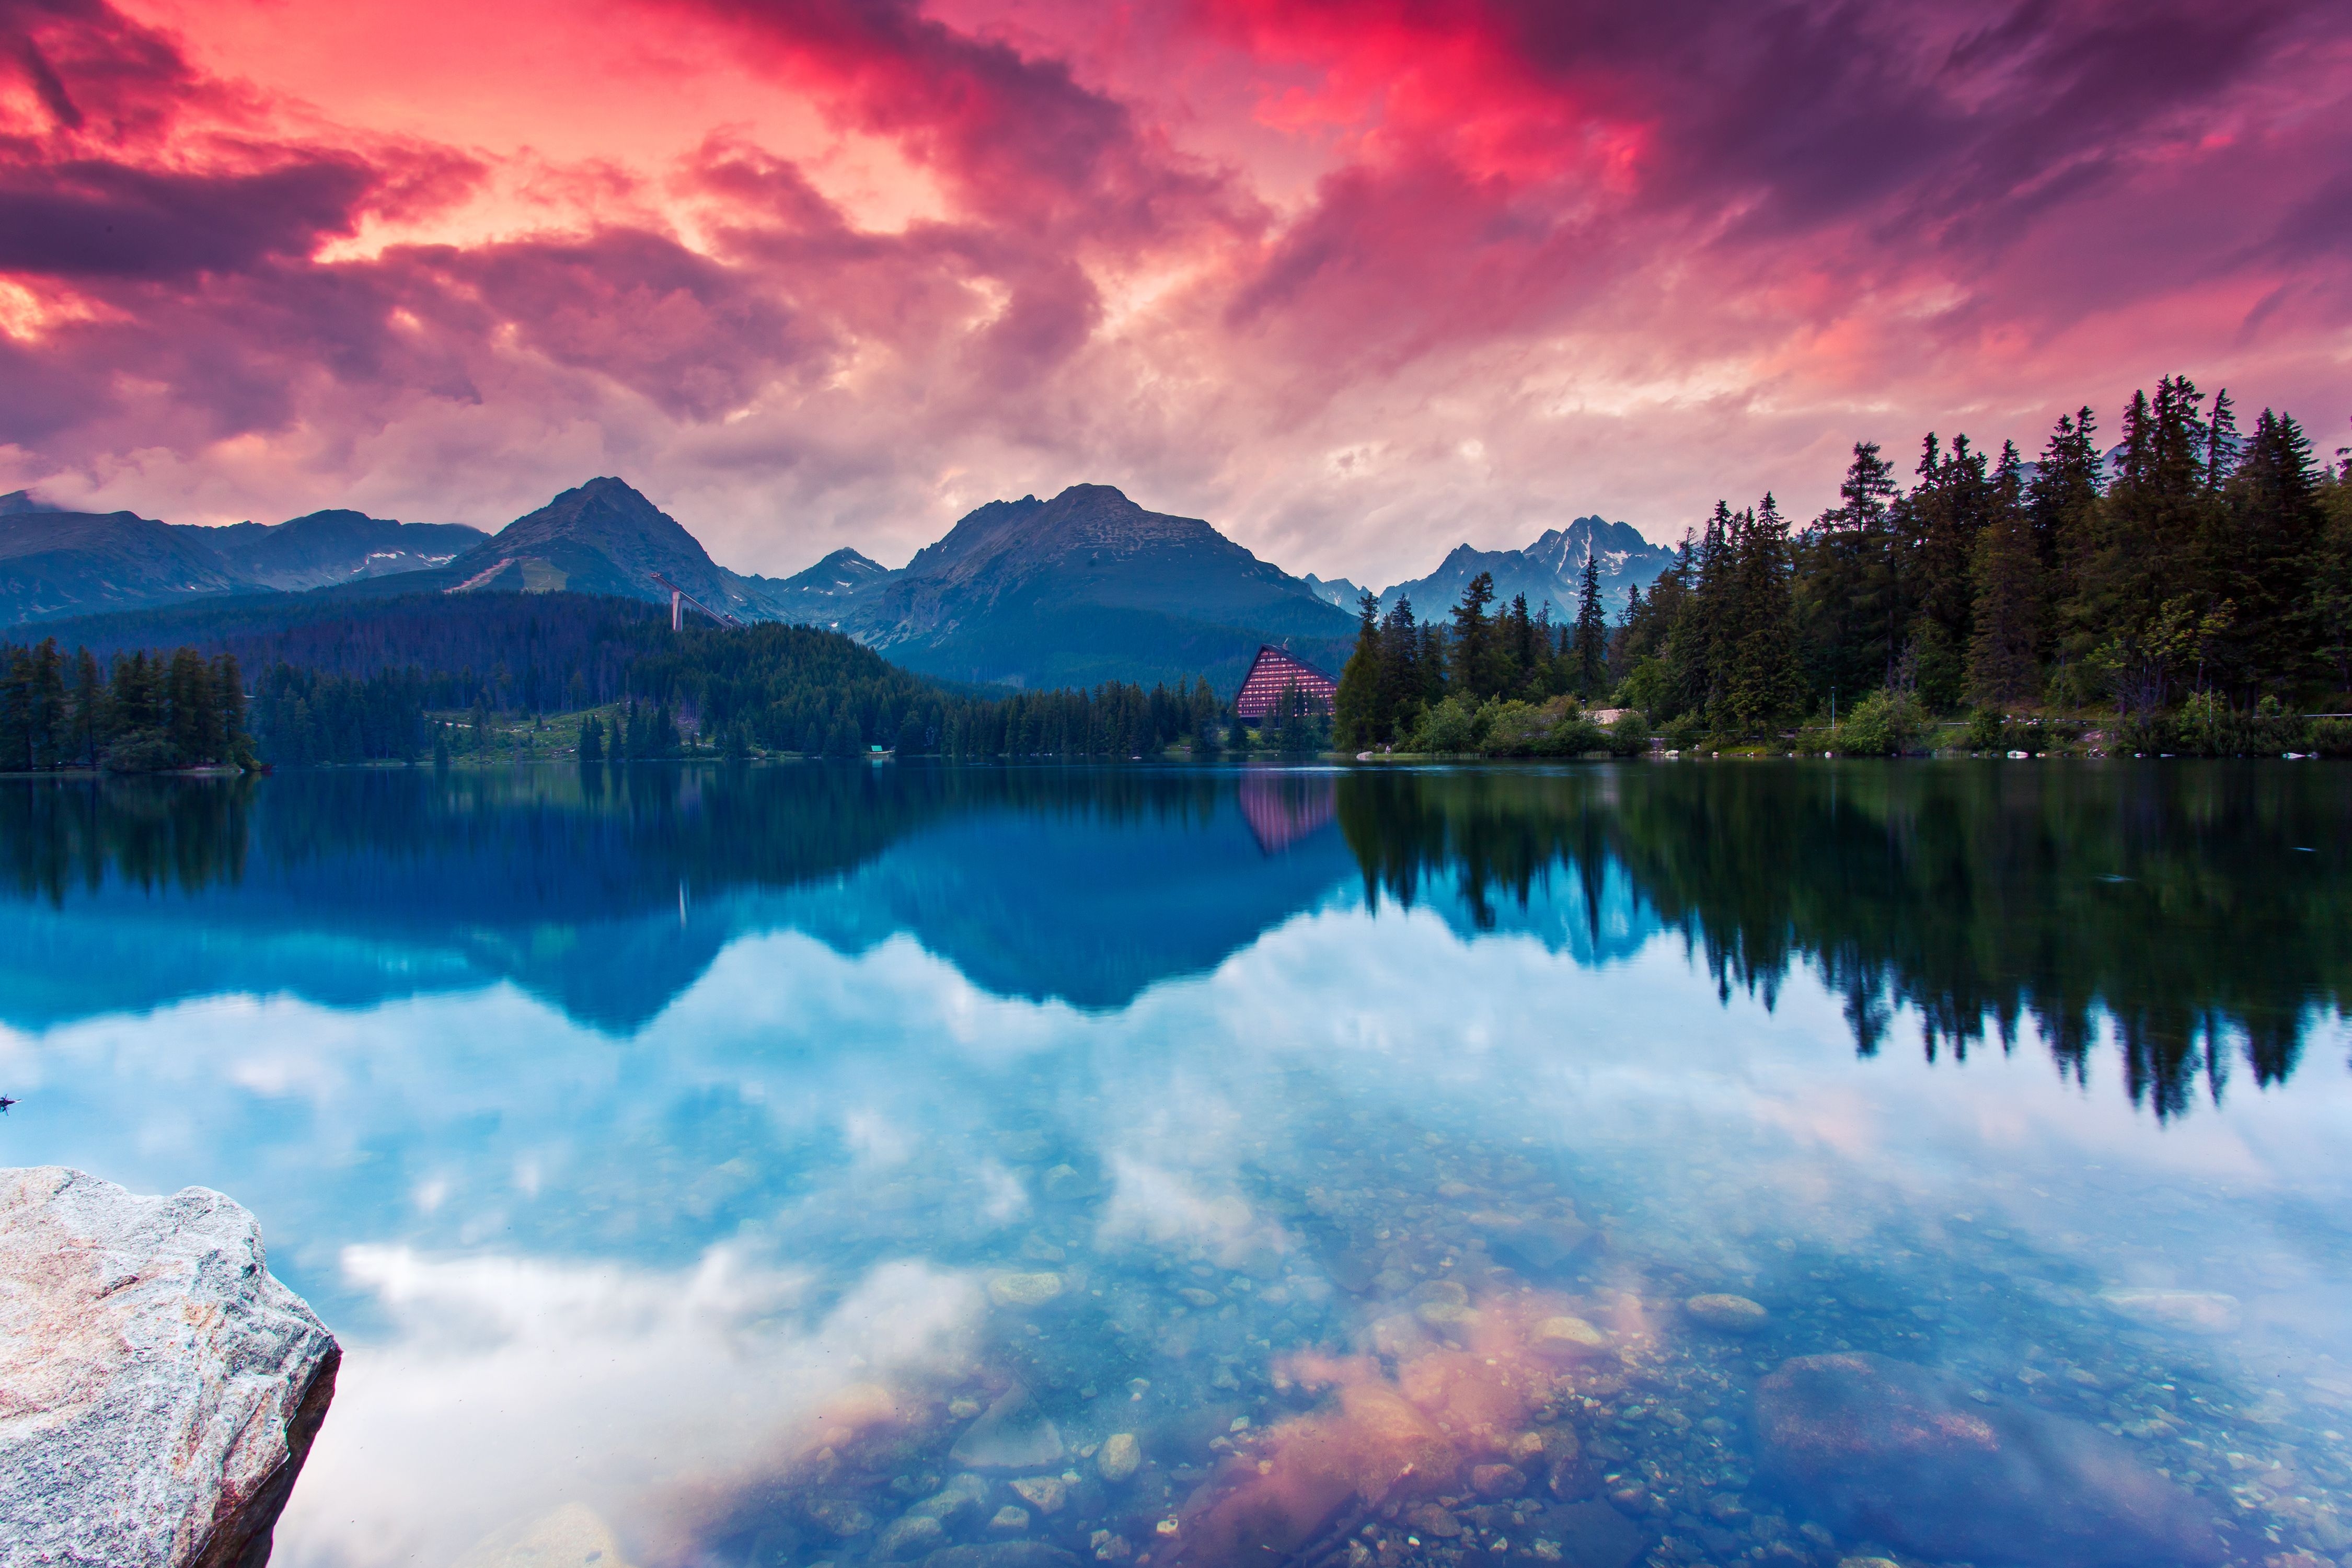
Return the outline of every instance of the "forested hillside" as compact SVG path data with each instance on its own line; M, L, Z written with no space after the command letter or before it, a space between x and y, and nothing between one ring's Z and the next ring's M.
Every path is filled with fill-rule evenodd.
M990 696L908 672L838 632L772 623L735 628L699 624L674 633L659 606L567 594L462 595L429 594L395 599L225 602L62 623L43 644L0 650L0 771L99 765L137 772L247 759L289 765L396 761L488 751L493 715L542 716L604 709L606 716L562 731L563 752L593 733L586 753L627 759L760 749L847 756L878 745L905 754L1104 756L1153 754L1185 735L1212 745L1220 706L1203 681L1179 689L1107 682L1088 689ZM215 731L174 716L235 699L234 714ZM169 672L160 699L142 695Z

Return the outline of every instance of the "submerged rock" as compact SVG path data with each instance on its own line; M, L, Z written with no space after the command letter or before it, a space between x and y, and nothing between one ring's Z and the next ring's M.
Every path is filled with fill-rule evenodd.
M267 1562L272 1533L331 1398L341 1349L306 1305L268 1273L258 1226L248 1212L220 1194L192 1186L170 1197L144 1197L63 1166L0 1172L0 1534L11 1561L105 1563L113 1568L255 1565Z
M1581 1317L1563 1314L1544 1318L1536 1324L1529 1336L1530 1349L1557 1359L1580 1359L1600 1355L1610 1350L1611 1337L1603 1331Z
M1056 1299L1063 1293L1064 1282L1060 1275L1053 1272L1004 1273L992 1279L988 1287L988 1295L997 1305L1019 1308L1041 1306Z
M1485 1238L1493 1254L1532 1276L1542 1277L1570 1271L1594 1253L1601 1240L1599 1233L1578 1218L1524 1215L1491 1210L1475 1213L1468 1216L1469 1226Z
M1013 1490L1041 1514L1050 1516L1059 1512L1066 1503L1067 1492L1066 1483L1057 1476L1040 1476L1019 1479L1011 1483Z
M1016 1384L1002 1395L961 1436L949 1453L952 1463L976 1469L1034 1469L1061 1462L1066 1449L1055 1425L1036 1407L1026 1388Z
M1139 1467L1141 1458L1140 1446L1134 1433L1122 1432L1113 1434L1103 1442L1097 1457L1097 1467L1104 1480L1112 1483L1121 1482L1132 1477Z
M1768 1474L1846 1533L1878 1539L1929 1557L1986 1560L2045 1568L2179 1568L2220 1563L2223 1554L2209 1510L2141 1463L2126 1444L2093 1426L2011 1400L1972 1394L1945 1374L1870 1353L1807 1356L1788 1362L1758 1386L1756 1412L1759 1462Z
M1551 1542L1564 1568L1628 1568L1642 1553L1649 1540L1641 1528L1605 1502L1589 1501L1547 1507L1523 1528L1536 1539Z
M1732 1294L1714 1293L1694 1296L1685 1302L1686 1315L1701 1324L1720 1332L1741 1334L1752 1333L1761 1329L1768 1321L1769 1313L1763 1306L1750 1299Z

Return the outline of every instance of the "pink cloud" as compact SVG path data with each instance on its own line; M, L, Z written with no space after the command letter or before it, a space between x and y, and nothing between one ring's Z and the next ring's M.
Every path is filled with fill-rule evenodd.
M330 502L497 524L590 471L625 471L742 567L789 571L840 542L901 556L978 500L1100 479L1162 509L1209 516L1291 567L1391 579L1425 567L1457 537L1498 545L1592 510L1673 536L1718 495L1822 504L1851 440L1908 443L1927 426L2033 446L2054 414L2184 369L2330 431L2351 411L2331 349L2344 329L2352 19L2316 0L2274 0L2231 13L2060 0L1993 12L1956 5L1171 0L1108 11L1041 0L627 3L603 26L642 33L672 113L696 72L839 139L794 144L719 118L675 146L616 102L608 142L566 163L419 138L418 118L338 120L322 79L249 51L250 78L194 12L182 35L92 0L0 1L0 479L173 517L280 515ZM837 195L837 159L876 147L936 185L906 222L871 228ZM521 99L560 100L577 50L556 38ZM520 47L463 91L497 94Z

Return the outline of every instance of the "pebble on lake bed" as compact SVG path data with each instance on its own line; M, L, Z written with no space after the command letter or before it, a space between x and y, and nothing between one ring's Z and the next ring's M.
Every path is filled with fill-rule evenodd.
M1749 1299L1733 1294L1712 1293L1695 1296L1685 1300L1685 1310L1691 1319L1704 1326L1723 1332L1741 1334L1753 1332L1762 1328L1768 1321L1769 1313L1763 1306Z
M1541 1354L1572 1357L1596 1354L1607 1350L1611 1342L1609 1334L1583 1318L1564 1314L1545 1318L1537 1323L1530 1336L1530 1346Z
M1065 1506L1066 1492L1065 1482L1058 1478L1047 1476L1017 1479L1011 1483L1012 1489L1042 1514L1049 1516L1055 1514Z
M1062 1276L1053 1272L1011 1273L997 1276L989 1282L988 1290L991 1300L1000 1306L1026 1308L1042 1305L1059 1297L1064 1289Z
M1124 1481L1134 1475L1141 1462L1140 1446L1134 1433L1120 1432L1111 1435L1102 1443L1097 1458L1097 1468L1104 1480L1114 1483Z

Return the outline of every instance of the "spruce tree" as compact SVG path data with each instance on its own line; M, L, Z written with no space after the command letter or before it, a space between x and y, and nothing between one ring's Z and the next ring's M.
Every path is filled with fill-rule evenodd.
M95 656L85 647L77 649L71 722L71 761L81 766L94 766L106 741L107 714L105 688Z
M2314 589L2327 576L2321 549L2326 521L2321 503L2321 480L2309 441L2294 419L2264 408L2231 473L2224 505L2231 550L2221 568L2221 588L2236 606L2230 639L2238 682L2250 699L2257 689L2277 689L2326 673L2318 655L2326 635L2315 609Z
M1969 691L1979 707L2002 710L2033 701L2039 694L2042 645L2045 632L2045 582L2032 515L2023 494L2021 460L2013 444L2005 444L1996 484L1995 515L1977 541L1975 567L1976 596L1969 658Z
M1498 687L1495 680L1495 628L1486 611L1496 596L1491 574L1480 571L1466 586L1453 614L1452 668L1449 673L1454 687L1474 702L1492 694Z
M1577 695L1588 703L1605 693L1608 677L1608 629L1598 578L1597 552L1589 545L1580 584L1578 609L1571 636Z
M1377 598L1367 591L1360 597L1358 634L1355 647L1344 667L1334 700L1333 730L1334 744L1342 751L1367 749L1387 738L1376 730L1381 683L1381 653Z

